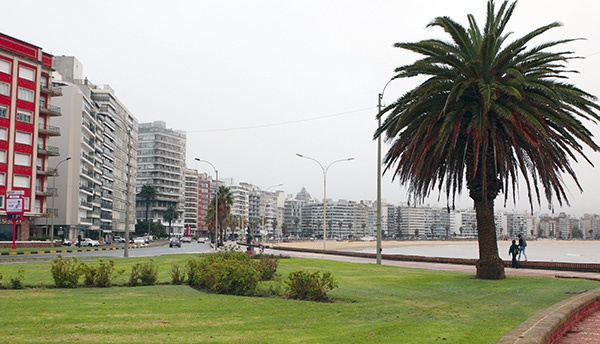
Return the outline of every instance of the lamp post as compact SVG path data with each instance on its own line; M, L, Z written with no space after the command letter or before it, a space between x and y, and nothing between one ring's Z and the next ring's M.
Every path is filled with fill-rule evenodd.
M54 200L56 196L56 193L55 180L58 173L58 168L60 164L71 159L71 157L69 156L63 160L59 161L53 170L52 179L52 201L51 206L52 210L51 225L51 231L50 235L51 239L51 247L54 247L54 219L55 215Z
M219 235L218 226L218 185L219 181L218 176L218 171L212 163L206 160L203 160L197 157L195 159L196 161L208 163L210 165L211 165L215 172L216 183L215 194L215 243L214 250L217 251L218 247L218 233Z
M376 236L376 264L381 264L381 253L382 249L381 244L382 239L381 216L382 218L381 195L381 181L382 177L381 168L382 164L381 157L381 133L378 137L377 146L377 214L376 225L377 229ZM385 90L389 84L394 79L390 79L385 85L382 91L378 96L378 112L377 116L378 122L378 130L381 126L381 116L382 100Z
M355 159L353 157L349 158L336 160L325 166L322 165L319 161L314 158L302 155L303 154L296 153L297 156L311 160L315 161L321 168L323 172L323 184L324 188L323 195L323 250L326 250L326 238L327 240L326 231L327 222L326 219L326 177L329 167L338 162L345 161L350 161Z
M266 234L265 227L265 219L266 205L262 196L261 194L262 213L262 230L265 231L265 235ZM266 197L266 193L270 188L282 186L284 184L275 184L277 185L272 185L266 188L265 191L265 195Z

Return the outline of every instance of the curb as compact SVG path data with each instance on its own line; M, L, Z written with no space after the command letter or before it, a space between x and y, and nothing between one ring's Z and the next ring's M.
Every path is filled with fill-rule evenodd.
M600 289L596 289L570 298L541 311L518 326L502 337L497 343L500 344L539 344L554 343L559 339L570 329L577 323L596 311L600 310Z
M86 249L73 249L69 250L65 249L43 250L34 251L14 252L1 252L0 255L3 256L29 255L38 254L43 254L66 253L88 252L101 251L107 251L120 250L124 249L122 246L120 247L106 247ZM141 248L147 248L149 247L148 243L143 245L130 245L129 247L130 249Z

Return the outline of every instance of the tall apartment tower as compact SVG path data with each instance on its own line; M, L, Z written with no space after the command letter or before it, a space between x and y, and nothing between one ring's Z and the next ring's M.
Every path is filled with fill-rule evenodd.
M197 170L186 168L184 168L184 210L183 214L184 228L185 226L183 235L194 237L197 237L198 225L198 196L200 175Z
M127 109L117 97L113 89L107 85L96 85L83 77L83 65L73 56L54 56L54 62L56 73L56 79L61 79L64 96L52 103L61 107L66 115L60 118L58 122L64 130L62 135L57 141L58 145L71 159L60 167L57 187L60 191L56 201L61 210L55 224L61 229L65 237L74 239L81 235L104 241L110 241L114 235L124 236L126 228L132 233L135 220L135 189L137 133L137 120Z
M52 145L56 136L60 135L60 128L53 124L55 118L61 116L60 108L50 106L51 98L62 95L60 89L55 86L51 77L52 69L52 55L44 52L40 47L0 33L0 215L4 220L0 227L0 240L12 240L12 226L5 221L7 192L14 191L21 193L24 199L24 218L17 233L17 240L27 240L31 230L37 235L48 235L47 230L37 230L33 223L36 218L56 214L55 210L49 207L48 202L55 194L55 190L49 187L51 179L55 176L54 167L61 158L58 147Z
M198 216L197 223L198 235L202 237L208 237L208 226L205 220L208 214L208 210L211 200L211 181L206 173L199 173L198 190Z
M163 215L170 205L175 205L179 213L179 219L172 223L174 233L183 233L184 223L182 216L184 209L184 172L186 152L186 135L184 131L169 129L164 121L157 121L150 123L139 123L137 172L136 182L136 195L144 185L152 185L156 188L157 196L151 203L149 209L149 221L160 221L165 227L169 224L163 220ZM145 202L138 198L136 219L145 220Z

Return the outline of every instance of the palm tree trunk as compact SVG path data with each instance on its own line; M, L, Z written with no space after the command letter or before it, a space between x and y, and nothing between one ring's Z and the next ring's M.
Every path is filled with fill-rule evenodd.
M505 274L503 260L499 257L497 240L495 228L494 217L493 201L479 201L475 200L474 204L476 213L479 250L479 259L476 264L477 271L475 277L483 279L505 279Z

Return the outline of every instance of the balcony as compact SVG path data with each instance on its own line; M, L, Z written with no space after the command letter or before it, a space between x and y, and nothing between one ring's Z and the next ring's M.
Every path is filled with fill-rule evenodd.
M55 86L48 86L46 82L41 82L43 83L40 83L41 88L40 91L51 96L61 96L63 95L62 90L62 88Z
M39 110L41 114L44 114L48 116L62 116L61 109L60 107L52 105L51 105L46 108L41 106L40 106Z
M57 188L48 188L45 190L36 190L36 196L57 197L56 196L58 195L57 190Z
M49 125L46 127L44 127L44 125L40 123L38 126L38 132L49 136L59 136L61 135L60 131L60 127L56 126Z
M38 143L38 154L40 155L55 156L59 156L60 154L59 149L58 147L46 145L46 147L44 147L44 145L40 143L39 145Z
M52 176L54 175L54 170L43 170L41 166L36 166L36 173L37 175Z

